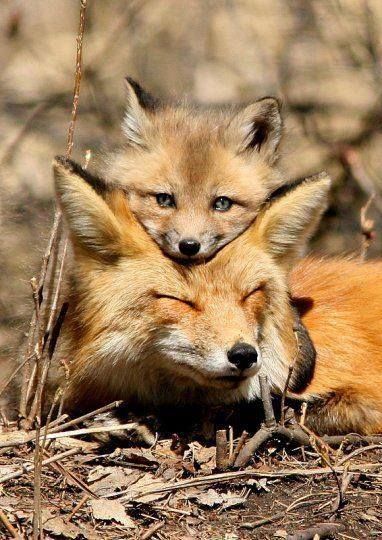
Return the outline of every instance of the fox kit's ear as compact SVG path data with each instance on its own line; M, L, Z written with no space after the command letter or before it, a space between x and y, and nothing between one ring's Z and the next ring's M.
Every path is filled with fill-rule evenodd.
M330 177L325 173L321 173L296 184L285 188L284 193L272 199L257 218L249 233L253 240L287 269L302 255L310 238L316 229L321 217L327 206L328 195L331 183Z
M56 157L53 163L55 186L59 204L67 222L74 246L78 246L92 256L105 259L112 260L129 251L133 253L138 250L140 228L127 208L124 214L124 229L105 200L111 188L107 183L100 178L91 175L74 162L63 157ZM129 226L125 227L127 220Z
M236 146L236 150L240 153L247 151L259 152L267 162L272 163L277 159L277 151L282 132L282 120L280 112L280 104L278 100L271 97L267 97L249 105L237 113L231 121L228 127L228 136L231 142Z
M150 118L148 113L153 112L159 105L159 101L146 91L132 78L126 76L125 83L127 98L127 105L122 126L124 133L130 145L137 147L146 148L150 139L149 134L151 123Z

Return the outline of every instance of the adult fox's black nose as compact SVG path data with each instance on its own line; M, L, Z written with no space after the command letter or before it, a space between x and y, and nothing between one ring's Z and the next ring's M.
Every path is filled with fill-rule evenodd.
M196 255L199 251L201 246L200 247L200 243L196 240L191 238L187 238L182 240L179 242L179 249L181 254L188 256L192 256Z
M229 362L235 365L238 369L243 370L247 369L257 362L258 356L257 350L253 346L246 343L238 343L229 350L227 354Z

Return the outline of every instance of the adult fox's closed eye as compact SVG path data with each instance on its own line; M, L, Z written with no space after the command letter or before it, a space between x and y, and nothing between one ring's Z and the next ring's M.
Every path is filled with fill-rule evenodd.
M292 269L325 208L330 182L324 175L302 183L268 205L249 229L203 266L184 267L165 257L130 212L124 191L110 188L65 160L55 162L57 193L68 224L73 245L73 262L71 272L70 307L60 353L72 359L67 406L85 410L119 398L151 408L169 404L211 404L255 399L259 394L258 370L267 373L274 391L280 392L284 387L289 365L297 353L293 332L293 314L288 293L289 281L297 305L304 308L302 316L317 348L317 360L311 381L299 381L299 371L295 372L292 389L309 402L308 424L322 432L378 432L382 429L381 366L381 291L375 284L381 283L382 263L360 263L348 260L304 260ZM368 357L368 377L364 378L364 360ZM360 313L360 306L369 306L366 313Z

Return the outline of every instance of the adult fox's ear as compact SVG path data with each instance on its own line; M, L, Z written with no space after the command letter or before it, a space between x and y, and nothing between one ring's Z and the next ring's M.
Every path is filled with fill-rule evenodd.
M60 207L66 220L74 247L80 248L93 257L111 260L115 259L122 255L134 255L142 250L142 237L144 242L147 236L134 218L128 207L126 202L124 206L122 216L117 217L108 201L113 199L113 188L102 179L90 174L73 161L59 156L54 159L53 167L56 192Z
M228 141L235 145L236 149L239 153L248 152L254 152L260 154L268 163L272 164L278 157L277 152L281 137L283 125L280 110L280 103L276 98L270 97L266 97L247 106L236 114L229 123L227 131L228 135Z
M127 98L127 105L122 126L124 133L130 145L140 148L147 148L150 138L149 134L151 126L150 113L154 112L159 107L159 101L146 91L132 78L126 76L125 83Z
M248 231L250 239L283 265L288 270L304 252L308 241L316 230L321 217L327 206L329 192L331 184L330 178L325 172L306 179L298 183L286 187L270 200L256 219L255 223Z

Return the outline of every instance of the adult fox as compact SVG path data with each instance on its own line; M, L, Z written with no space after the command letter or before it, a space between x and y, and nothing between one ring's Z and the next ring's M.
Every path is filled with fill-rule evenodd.
M89 409L117 399L153 407L182 404L208 405L254 399L259 396L258 371L267 373L274 392L282 392L290 365L297 351L293 330L294 313L290 303L290 292L314 343L317 353L315 365L309 360L299 359L290 386L293 396L308 401L307 425L321 433L372 433L382 431L382 332L382 262L362 263L347 259L304 259L297 263L325 208L331 181L323 174L290 188L266 206L248 230L203 265L183 266L165 257L130 212L124 192L87 173L78 166L62 158L57 158L54 165L57 194L70 231L73 249L69 303L62 353L72 362L66 401L68 408Z

